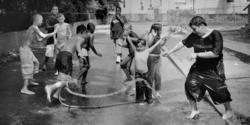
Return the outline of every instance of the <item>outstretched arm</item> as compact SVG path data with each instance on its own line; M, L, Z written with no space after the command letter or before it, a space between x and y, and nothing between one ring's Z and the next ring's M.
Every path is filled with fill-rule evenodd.
M49 37L53 36L55 33L53 32L54 33L45 34L36 26L34 27L34 31L39 37L43 38L41 39L37 38L37 41L41 41L46 38Z
M91 35L90 38L90 47L92 50L96 55L101 57L103 55L100 53L98 53L94 46L94 35Z
M180 49L184 47L184 44L182 42L178 42L180 43L177 43L175 47L173 48L168 52L164 52L163 55L164 56L168 56L173 53L180 50Z
M135 46L132 42L132 39L135 39L128 36L127 38L129 43L134 51L136 51L136 47Z

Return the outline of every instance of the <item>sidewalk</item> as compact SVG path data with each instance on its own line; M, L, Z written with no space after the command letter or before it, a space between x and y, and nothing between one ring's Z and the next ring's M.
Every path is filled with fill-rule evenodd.
M226 39L224 39L224 48L225 48L238 52L245 54L249 56L250 56L250 44L245 43L241 42L234 41Z

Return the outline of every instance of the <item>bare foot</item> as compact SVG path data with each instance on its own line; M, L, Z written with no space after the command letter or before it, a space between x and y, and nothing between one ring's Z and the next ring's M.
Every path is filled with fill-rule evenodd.
M54 74L54 75L58 75L59 74L57 70Z
M125 80L124 81L124 82L128 82L134 80L130 77Z
M197 110L193 110L189 116L188 115L187 119L197 119L199 117L199 113L201 113Z
M30 85L35 85L35 86L39 85L39 83L32 81L31 80Z
M229 119L233 117L233 112L231 111L227 111L223 114L222 119L225 120Z
M51 102L51 89L49 85L46 85L45 87L45 91L47 95L47 98L48 102Z
M156 92L156 98L161 98L163 96L158 92Z
M34 95L35 93L27 89L21 89L21 93L30 95Z
M53 98L58 99L59 101L59 97L61 101L66 101L66 99L59 96L60 95L54 94L53 93Z

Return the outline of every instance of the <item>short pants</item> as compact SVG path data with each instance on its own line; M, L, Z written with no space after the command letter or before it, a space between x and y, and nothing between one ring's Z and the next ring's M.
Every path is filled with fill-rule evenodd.
M69 52L65 51L61 51L61 53L60 51L56 58L56 64L55 62L56 71L57 69L59 73L63 73L67 75L71 75L70 76L72 75L73 67L72 58L72 54Z
M20 47L19 49L20 55L21 65L21 69L22 75L24 79L33 79L33 76L34 74L39 72L39 62L35 56L34 55L32 51L29 47Z
M54 57L54 51L55 45L53 44L48 44L50 45L46 45L46 49L45 54L46 57Z

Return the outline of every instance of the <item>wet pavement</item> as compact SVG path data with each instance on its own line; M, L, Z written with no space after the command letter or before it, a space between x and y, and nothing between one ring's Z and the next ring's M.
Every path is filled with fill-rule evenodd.
M226 72L228 77L227 83L233 99L232 105L237 115L238 120L234 120L230 123L222 120L219 113L207 103L202 101L199 105L201 112L199 120L188 120L184 118L190 113L190 108L187 102L184 92L184 83L185 79L182 75L171 63L168 59L162 58L162 72L163 80L161 93L163 96L160 104L156 103L153 105L146 105L142 106L135 104L124 105L107 108L89 109L80 109L68 108L61 105L56 101L53 101L53 104L48 104L45 97L44 86L47 84L52 84L55 79L52 60L50 63L49 71L38 73L35 77L40 84L39 86L33 86L29 88L37 93L34 95L25 95L19 93L23 83L20 70L20 62L15 60L0 67L0 125L87 125L169 125L216 125L239 124L250 125L250 117L250 78L240 78L250 76L250 66L248 62L242 62L239 58L235 57L235 52L224 51L225 57ZM103 57L98 57L91 53L91 67L87 79L89 83L87 86L87 94L103 94L113 92L123 87L122 82L125 78L120 68L115 62L115 57L113 44L110 40L108 35L101 34L97 34L95 42L98 51L103 52ZM89 99L76 97L69 94L64 90L61 95L66 98L66 102L70 104L90 106L97 106L120 103L133 102L135 96L129 96L123 93L110 97L99 99ZM191 62L186 61L186 56L189 51L185 49L175 54L177 59L189 68ZM177 41L181 40L182 36L177 35L170 39L166 48L171 48ZM43 59L44 50L36 49L35 53L41 63ZM73 62L74 66L74 72L73 76L75 76L78 70L76 57ZM222 106L216 106L220 113L224 111ZM134 27L140 30L141 27ZM125 56L128 51L124 51Z

